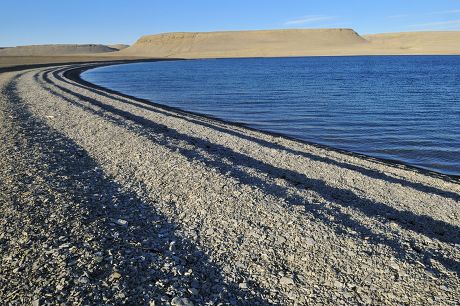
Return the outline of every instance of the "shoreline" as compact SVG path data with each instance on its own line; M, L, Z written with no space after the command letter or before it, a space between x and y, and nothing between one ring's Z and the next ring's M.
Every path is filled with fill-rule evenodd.
M460 296L460 186L457 182L410 169L300 141L152 103L79 82L80 70L97 64L71 64L0 73L0 149L6 154L0 154L0 252L0 296L4 302L39 303L85 303L200 305L220 302L237 305L300 304L455 304Z
M311 57L367 57L402 57L406 56L411 57L459 57L460 53L426 54L396 54L398 53L390 54L381 53L383 54L348 54L326 55L309 55L275 56L221 57L209 58L205 57L201 58L199 57L195 58L165 57L160 58L150 57L135 57L117 56L113 55L109 56L76 56L72 57L66 56L54 56L49 57L45 56L0 56L0 73L25 69L53 66L54 65L77 64L94 63L121 62L136 62L170 60L200 60L239 59L278 58L290 57L294 58ZM11 63L3 63L2 60L8 62L8 59L14 59L18 60ZM62 61L55 61L56 58L62 58Z
M44 63L18 64L13 64L5 66L0 65L0 73L31 69L38 68L50 67L54 66L75 64L75 65L79 64L114 63L124 63L147 62L153 61L172 60L185 60L178 58L167 58L163 59L151 58L142 58L130 59L113 57L113 59L107 58L102 58L98 61L96 57L89 57L92 59L88 59L84 56L81 60L75 61L67 61L59 62L45 61ZM63 58L67 58L64 55ZM4 59L9 57L3 57ZM41 58L37 56L36 58Z
M116 65L120 65L141 62L154 62L159 60L143 60L139 61L134 61L111 63L97 63L96 65L89 67L82 67L68 70L63 75L74 81L83 85L108 92L144 103L168 110L182 113L188 115L200 116L207 119L214 120L227 124L263 133L270 136L280 137L301 143L332 151L343 154L365 159L374 162L379 162L385 165L390 166L397 167L401 169L410 170L430 176L452 182L460 183L460 175L447 174L416 166L397 160L375 157L368 155L321 144L314 142L300 139L279 133L253 128L244 123L228 121L217 117L196 112L189 111L179 108L157 103L149 100L133 96L117 91L94 84L81 78L81 74L85 71L100 67ZM197 60L195 59L170 59L173 60ZM444 55L447 56L460 56L460 55Z

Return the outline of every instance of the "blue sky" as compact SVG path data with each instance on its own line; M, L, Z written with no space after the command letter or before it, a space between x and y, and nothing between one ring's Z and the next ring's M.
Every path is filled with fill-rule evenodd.
M206 0L170 0L166 1L144 0L0 0L0 46L10 46L32 44L61 43L124 43L131 44L142 35L176 31L246 30L288 28L320 28L341 27L352 28L361 34L404 31L439 30L460 30L460 0L328 0L324 1L314 0L234 0L230 1Z

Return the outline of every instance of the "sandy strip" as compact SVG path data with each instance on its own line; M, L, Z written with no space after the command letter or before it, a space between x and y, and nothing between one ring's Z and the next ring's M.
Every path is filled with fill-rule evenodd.
M460 185L456 181L295 141L159 106L75 82L65 72L83 65L67 65L0 74L0 255L0 298L3 303L107 303L192 305L217 304L300 304L456 304L460 298Z

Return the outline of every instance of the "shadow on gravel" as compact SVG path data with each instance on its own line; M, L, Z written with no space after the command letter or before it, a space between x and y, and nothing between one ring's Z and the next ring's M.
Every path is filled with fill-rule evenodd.
M155 107L148 105L148 102L141 100L137 103L113 95L106 89L109 93L94 88L94 85L80 79L84 83L89 84L85 86L75 82L73 83L62 77L60 73L69 69L68 67L63 69L52 71L53 77L70 85L94 92L99 95L131 105L140 108L167 116L176 118L199 125L213 129L220 132L247 140L269 148L287 152L291 154L304 157L314 161L318 161L354 171L362 174L371 178L382 180L395 184L399 184L405 187L409 187L422 192L440 196L460 201L460 195L457 193L440 189L432 186L428 186L418 182L414 182L388 175L382 172L360 166L334 160L330 158L314 155L310 153L293 149L282 145L244 134L236 130L221 126L208 122L190 118L194 115L188 115L184 116L180 114L180 110L171 108L175 113L160 110L159 108L169 109L167 106L158 105ZM115 93L120 96L124 95L120 93Z
M420 248L415 242L411 245L411 250L403 246L399 239L393 239L381 234L376 234L370 229L354 220L350 216L335 209L328 209L323 206L310 203L303 197L290 193L287 188L278 185L249 174L240 168L241 166L253 169L267 175L271 178L284 179L296 188L303 188L315 191L321 195L324 199L343 207L351 207L371 218L383 223L393 222L403 229L408 230L445 243L454 244L460 243L460 228L454 225L433 218L429 216L421 216L409 211L401 211L382 203L377 202L361 197L350 190L346 190L327 185L324 181L310 178L295 171L279 168L248 156L234 151L222 145L210 142L200 138L180 133L175 130L139 116L70 90L52 82L45 73L43 77L46 82L55 86L67 94L87 102L101 109L101 111L91 108L70 99L57 92L47 88L54 94L72 104L112 122L171 150L179 152L190 160L198 160L224 174L230 174L244 184L256 186L265 192L284 200L291 205L304 205L305 210L326 223L331 224L328 215L335 215L334 227L339 225L344 229L348 228L359 233L360 237L368 239L377 244L384 244L393 249L399 258L414 263L416 259L410 257L409 253L414 251L424 258L427 270L438 271L430 262L430 258L437 260L446 268L460 275L460 264L450 258L446 258L438 252L427 247ZM190 150L175 144L165 138L184 142L197 148ZM210 154L212 158L204 156L202 152Z
M206 255L194 246L192 242L180 236L177 225L169 223L167 219L156 211L151 203L144 202L134 193L125 190L101 171L94 160L74 142L31 115L17 95L14 81L4 90L9 97L15 122L26 140L25 151L32 152L38 148L41 152L39 161L46 178L46 185L51 186L54 197L48 204L51 212L60 198L71 198L73 206L86 211L85 219L79 221L81 225L81 234L90 234L94 237L88 241L69 241L78 249L87 249L97 258L96 265L90 258L86 265L73 265L69 262L76 279L86 278L86 281L73 280L72 290L80 292L80 296L85 304L126 303L132 305L143 305L155 300L160 304L169 303L174 296L186 297L199 305L211 302L225 301L232 304L263 305L269 304L262 297L253 295L249 290L241 290L237 285L226 283L218 267L214 266ZM68 220L75 218L70 208ZM188 289L197 288L196 294L192 294ZM263 295L263 291L254 286L259 295ZM54 278L53 274L44 277Z

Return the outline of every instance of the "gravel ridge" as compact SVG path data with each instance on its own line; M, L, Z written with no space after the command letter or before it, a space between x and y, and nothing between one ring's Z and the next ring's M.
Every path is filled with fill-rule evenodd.
M456 305L460 297L460 187L458 183L315 146L151 104L79 83L67 77L65 72L85 65L78 64L34 69L0 74L0 150L0 254L0 297L2 302L16 304L74 303L79 304L261 305L384 304L398 305L419 304Z

